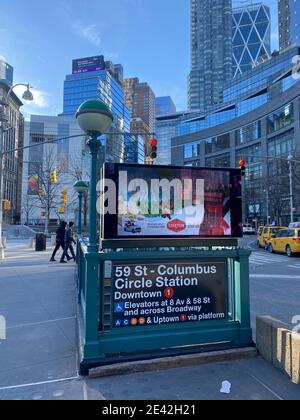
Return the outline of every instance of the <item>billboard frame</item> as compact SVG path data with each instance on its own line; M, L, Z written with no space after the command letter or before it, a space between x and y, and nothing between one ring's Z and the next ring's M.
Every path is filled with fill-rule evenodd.
M240 196L234 195L232 187L230 198L236 201L236 207L232 206L231 210L234 210L232 214L231 229L235 223L235 228L239 234L233 235L220 236L174 235L143 235L136 236L118 235L119 184L118 174L122 168L139 168L164 169L181 171L189 171L187 170L200 171L227 172L230 176L230 181L229 185L233 185L234 178L239 177L241 181L241 189L242 187L242 177L240 169L232 168L217 168L197 167L175 166L148 165L120 163L105 163L102 168L102 180L107 176L106 168L110 166L115 168L116 172L114 179L108 176L108 179L112 179L116 182L116 187L117 214L113 215L109 214L101 215L101 230L100 241L104 248L113 248L116 246L109 246L115 243L121 245L121 243L126 242L128 246L133 242L137 248L137 242L142 247L150 246L151 241L159 239L165 242L165 246L170 246L170 240L177 244L181 242L180 246L184 246L184 241L188 242L195 241L195 246L199 246L200 242L205 246L220 246L220 240L224 246L237 246L236 238L243 238L242 221L242 192ZM161 241L160 247L163 246Z

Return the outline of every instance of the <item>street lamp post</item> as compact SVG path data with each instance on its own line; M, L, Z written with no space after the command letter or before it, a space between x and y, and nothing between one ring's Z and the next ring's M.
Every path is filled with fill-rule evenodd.
M79 200L79 206L78 225L78 235L81 235L82 231L82 201L83 195L88 189L88 184L83 181L80 180L75 183L74 188L77 191Z
M7 95L3 96L0 102L1 107L0 118L0 260L5 258L4 252L4 248L2 232L3 218L3 195L4 173L4 133L10 129L8 127L4 128L4 124L7 123L7 119L5 115L5 108L9 106L9 99L13 91L16 87L21 86L26 87L26 90L21 98L26 101L33 101L33 95L30 90L32 87L28 84L24 84L20 83L12 86L8 91Z
M100 146L99 137L109 129L113 121L113 115L107 106L101 100L88 100L81 105L78 110L76 116L79 126L90 137L88 144L91 154L91 170L90 193L90 210L89 233L89 243L88 248L89 252L98 252L97 237L97 217L96 206L97 194L96 190L97 184L97 159Z

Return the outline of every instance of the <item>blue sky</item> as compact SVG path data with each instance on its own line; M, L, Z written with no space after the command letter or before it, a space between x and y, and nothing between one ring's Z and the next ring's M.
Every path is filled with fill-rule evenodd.
M1 0L0 11L0 54L15 68L15 82L29 82L36 88L35 103L24 107L25 114L31 113L55 115L62 111L63 82L65 75L71 73L71 62L73 58L104 54L106 59L110 59L114 62L123 64L126 77L139 77L141 81L146 81L150 84L157 96L171 95L180 110L186 108L187 77L190 64L189 40L190 36L189 17L189 0L96 0L87 2L82 0L31 0L26 2L21 0ZM265 0L265 3L272 7L273 17L273 47L277 48L277 0ZM240 5L239 1L234 1L234 5Z

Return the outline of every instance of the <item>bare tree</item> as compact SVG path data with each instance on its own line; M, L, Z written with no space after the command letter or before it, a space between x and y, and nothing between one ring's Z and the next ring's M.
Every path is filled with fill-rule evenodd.
M43 155L43 162L41 165L39 176L39 183L40 193L35 197L36 203L39 203L41 208L45 210L46 214L46 232L50 220L51 212L55 211L58 215L58 207L60 206L59 197L59 193L60 183L59 181L64 170L63 165L57 165L57 155L55 147L51 145L44 148ZM56 171L57 182L55 184L51 179L51 174Z
M35 197L31 196L30 196L26 194L23 199L22 202L22 211L24 216L25 222L28 226L31 218L34 214L37 206Z

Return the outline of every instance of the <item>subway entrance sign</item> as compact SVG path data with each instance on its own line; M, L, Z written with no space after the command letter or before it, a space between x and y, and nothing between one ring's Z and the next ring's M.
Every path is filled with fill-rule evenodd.
M105 210L99 217L100 235L98 252L92 251L83 237L78 240L77 280L79 304L80 371L83 375L92 367L129 361L141 360L195 352L213 351L253 346L250 316L249 265L250 251L239 248L238 239L242 234L242 193L241 170L234 169L191 168L112 164L105 164L102 173L101 191L97 208Z
M225 262L195 262L184 263L154 264L114 264L113 269L113 281L114 285L113 298L113 304L114 314L112 318L114 328L131 328L158 325L166 325L227 319L228 315L227 304L227 293L228 287L227 283L226 266Z

